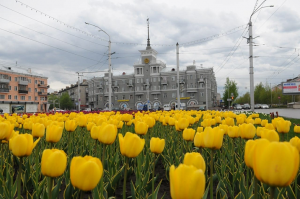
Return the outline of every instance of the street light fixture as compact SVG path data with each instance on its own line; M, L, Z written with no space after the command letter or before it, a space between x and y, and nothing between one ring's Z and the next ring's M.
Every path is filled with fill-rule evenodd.
M250 17L248 25L249 25L249 38L247 39L249 43L249 55L250 69L249 74L250 72L250 99L251 111L254 111L254 78L253 61L253 40L254 38L252 36L252 23L251 19L253 15L263 8L270 7L274 7L273 5L269 6L265 6L261 7L266 0L265 0L255 9L254 9Z
M111 44L110 35L98 26L85 22L85 24L93 26L99 29L100 33L101 31L104 32L109 38L109 42L108 40L109 46L109 84L108 82L109 86L108 84L109 88L109 111L113 110L112 109L111 105L112 105L111 101L112 103L111 96L112 92L111 77Z

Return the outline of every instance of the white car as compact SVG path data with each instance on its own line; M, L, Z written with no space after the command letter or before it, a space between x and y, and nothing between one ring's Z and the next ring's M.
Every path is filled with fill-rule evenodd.
M266 104L262 104L259 106L263 109L269 109L269 106Z
M65 110L60 109L56 108L56 110L54 109L51 110L54 112L64 112Z

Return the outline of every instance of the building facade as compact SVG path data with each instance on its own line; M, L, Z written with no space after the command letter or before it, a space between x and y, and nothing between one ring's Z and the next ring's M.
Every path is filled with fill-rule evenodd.
M68 93L72 102L74 103L74 109L78 110L78 105L80 104L80 110L82 110L89 107L88 102L88 82L84 79L80 84L80 90L79 88L80 98L78 98L78 83L74 84L69 85L71 86L65 86L67 87L58 91L58 95L59 97L63 95L64 93ZM80 103L77 101L80 100Z
M49 87L47 83L48 78L41 75L32 73L31 69L24 69L16 67L8 67L0 66L0 107L4 113L21 113L25 112L29 113L42 112L47 112L47 91Z
M132 109L134 110L143 108L144 103L148 105L150 109L155 109L162 108L165 104L169 104L173 108L177 102L177 90L178 86L180 90L180 101L186 109L198 109L200 105L206 105L206 90L207 88L208 102L209 109L217 104L217 85L213 68L209 68L197 67L195 64L187 66L185 70L179 70L179 85L177 83L177 72L175 68L166 67L166 64L159 60L157 60L157 52L150 47L150 41L147 46L146 50L140 50L140 62L134 64L133 67L134 72L131 74L124 73L121 75L116 76L112 75L112 107L116 110ZM88 81L89 103L90 108L94 109L97 108L103 109L108 108L108 98L109 94L108 81L109 74L105 73L104 77L96 77Z

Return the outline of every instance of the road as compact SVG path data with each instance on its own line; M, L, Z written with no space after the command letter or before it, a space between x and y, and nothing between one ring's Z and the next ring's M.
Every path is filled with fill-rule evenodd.
M271 114L269 113L274 112L275 115L276 113L277 111L278 113L278 115L284 117L298 119L300 119L300 109L284 108L286 109L279 108L281 109L276 108L274 109L255 109L254 111L258 113L264 113Z

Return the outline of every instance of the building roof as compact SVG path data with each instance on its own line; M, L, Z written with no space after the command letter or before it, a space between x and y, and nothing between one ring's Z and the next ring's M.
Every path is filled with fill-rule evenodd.
M12 67L0 66L0 71L10 73L21 74L19 75L35 76L42 77L47 79L49 78L44 76L41 74L37 74L39 73L32 72L31 68L25 69L27 68L16 67Z

